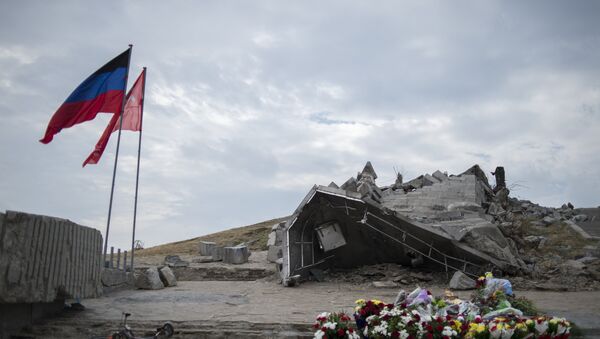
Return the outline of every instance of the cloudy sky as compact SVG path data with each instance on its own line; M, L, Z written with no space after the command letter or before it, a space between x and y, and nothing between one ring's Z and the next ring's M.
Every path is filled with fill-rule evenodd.
M61 217L105 231L116 140L115 133L100 164L80 168L110 117L101 113L95 120L61 131L49 145L38 143L52 114L79 83L109 60L134 43L130 78L136 78L144 65L148 67L137 236L148 246L183 239L291 214L313 184L342 183L370 160L378 173L380 186L393 183L396 169L407 179L439 169L457 174L476 163L488 172L503 164L512 195L555 207L569 201L580 207L600 206L600 3L593 1L271 1L4 1L0 2L0 208ZM138 133L123 131L110 243L123 249L130 245Z

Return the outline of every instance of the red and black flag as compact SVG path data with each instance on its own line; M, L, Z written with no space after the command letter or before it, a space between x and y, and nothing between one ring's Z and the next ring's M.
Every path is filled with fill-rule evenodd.
M121 129L135 131L141 131L144 95L145 69L144 69L128 93L126 99L123 115L123 120L122 125L119 121L121 116L119 114L115 114L108 124L96 145L94 150L83 163L83 168L87 164L97 164L103 154L112 132L120 130L118 129L121 124Z
M110 61L91 75L77 87L53 115L49 123L44 136L39 142L46 144L53 140L54 135L60 132L63 128L67 128L80 123L94 119L99 112L120 114L126 89L127 75L130 57L131 47L124 52Z

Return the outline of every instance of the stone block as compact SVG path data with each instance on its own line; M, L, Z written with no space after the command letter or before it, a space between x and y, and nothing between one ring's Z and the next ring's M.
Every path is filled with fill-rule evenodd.
M95 298L102 294L101 270L102 264L102 236L98 230L76 224L68 220L52 217L12 211L0 214L0 303L51 303L58 299L73 298Z
M231 264L241 264L247 262L250 255L250 252L247 246L237 246L233 247L224 247L223 256L223 262Z
M202 256L212 256L212 254L213 250L216 245L214 242L200 241L199 246L199 254Z
M150 267L136 277L135 282L135 286L140 289L147 289L152 290L163 289L164 285L160 278L160 276L157 267Z
M464 290L475 289L476 287L476 280L472 279L465 274L461 271L456 271L452 277L449 283L449 288L457 290Z
M161 280L165 287L170 287L175 286L177 285L177 281L175 276L171 269L167 266L163 267L159 270L160 281Z
M213 250L212 256L213 260L218 261L222 261L223 259L224 251L224 247L220 246L215 246Z
M133 285L133 275L131 272L127 272L118 269L104 268L101 274L101 281L103 286L108 287L113 287L129 285Z

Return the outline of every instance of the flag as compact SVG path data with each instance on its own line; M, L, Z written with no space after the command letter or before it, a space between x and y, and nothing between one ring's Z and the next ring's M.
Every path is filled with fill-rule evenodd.
M51 142L54 136L64 128L67 128L80 123L94 119L99 112L112 113L119 113L122 107L123 97L125 93L128 68L130 57L131 49L128 49L110 61L91 75L76 88L54 114L49 123L44 136L40 141L45 144Z
M122 129L134 131L141 131L142 115L142 110L144 98L145 69L144 69L128 93L126 99L123 116ZM97 164L101 157L108 143L111 134L119 129L121 115L115 114L109 122L103 133L97 143L94 150L83 163L82 168L87 164Z

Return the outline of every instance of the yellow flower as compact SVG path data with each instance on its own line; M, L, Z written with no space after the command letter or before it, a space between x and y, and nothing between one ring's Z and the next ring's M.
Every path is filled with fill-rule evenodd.
M521 329L525 329L526 327L527 326L523 323L517 323L515 326L515 328L521 330Z
M354 302L357 304L365 304L365 300L363 299L359 299Z
M381 301L376 299L372 299L374 300L370 300L375 304L378 305L384 303Z
M558 323L558 319L554 318L553 318L548 322L552 324L556 324Z
M477 332L480 333L486 330L486 326L483 324L481 323L477 325Z
M486 272L485 275L486 278L493 278L493 276L492 272Z
M461 328L462 324L460 321L456 320L454 320L454 325L453 323L452 327L457 330Z

